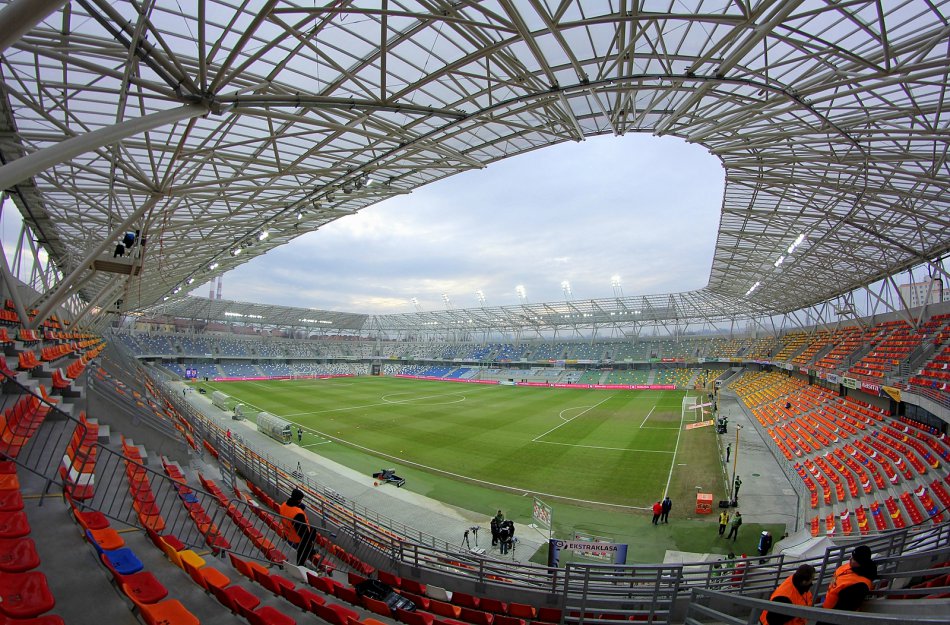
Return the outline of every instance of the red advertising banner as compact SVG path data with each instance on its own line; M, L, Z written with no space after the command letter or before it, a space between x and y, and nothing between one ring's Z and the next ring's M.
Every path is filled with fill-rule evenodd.
M556 384L543 382L515 382L515 386L560 388L583 389L612 390L676 390L676 385L608 385L568 384L560 383ZM500 384L500 381L492 380L448 379L438 377L397 374L391 377L450 382L484 384Z

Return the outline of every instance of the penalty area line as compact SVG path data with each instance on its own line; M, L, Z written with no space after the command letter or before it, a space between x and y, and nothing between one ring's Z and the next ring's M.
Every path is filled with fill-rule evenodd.
M636 449L621 448L613 447L589 445L578 444L547 441L531 441L537 443L559 445L572 447L607 450L611 450L627 452L651 453L672 454L676 452L660 450Z
M566 424L583 415L605 402L613 396L611 395L594 405L589 407L571 418L563 421L562 423L533 438L531 442L537 442L543 437Z
M651 415L656 408L658 406L654 405L641 423L639 427L641 428L639 429L643 429L644 425Z

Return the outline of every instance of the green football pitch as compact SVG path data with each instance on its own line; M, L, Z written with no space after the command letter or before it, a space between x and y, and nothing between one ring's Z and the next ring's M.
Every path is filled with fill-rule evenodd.
M254 381L205 384L248 406L252 415L263 410L304 428L303 448L368 475L382 468L396 468L412 490L444 502L490 515L500 507L522 522L530 522L532 497L538 497L554 509L555 533L560 536L580 532L610 540L634 542L651 516L648 508L668 492L673 500L677 530L664 527L666 539L643 547L647 552L689 541L686 520L702 523L714 534L715 515L699 516L694 513L697 492L712 493L716 501L724 497L723 476L714 427L685 428L695 417L681 417L682 391L625 391L540 388L423 381L379 377L314 380ZM660 552L636 560L663 559Z

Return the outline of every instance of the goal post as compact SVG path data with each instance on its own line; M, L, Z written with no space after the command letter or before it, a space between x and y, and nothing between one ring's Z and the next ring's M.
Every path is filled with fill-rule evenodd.
M697 406L699 397L697 396L693 396L685 395L682 400L681 415L681 419L685 421L697 421L696 409L695 406Z

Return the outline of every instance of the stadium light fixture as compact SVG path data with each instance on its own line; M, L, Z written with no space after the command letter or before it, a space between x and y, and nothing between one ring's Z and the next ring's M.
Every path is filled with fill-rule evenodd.
M621 280L620 276L615 274L610 279L611 286L613 290L614 296L618 297L622 297L623 295L621 284Z
M527 303L527 299L525 287L522 285L517 285L515 290L520 299L522 303Z
M565 280L561 282L561 287L563 292L566 299L571 299L572 295L572 290L569 281Z
M803 242L805 238L804 233L798 235L794 242L791 244L787 250L787 254L792 254Z
M775 262L773 266L777 268L781 265L782 265L785 260L785 255L781 255Z
M263 241L267 239L269 236L269 232L266 230L262 230L258 235L257 237L259 241Z
M219 263L215 262L212 262L208 267L208 269L212 271L219 267Z
M760 281L756 281L745 294L745 297L747 297L753 293L760 285Z
M481 289L476 289L474 293L478 302L480 306L484 306L486 302L485 295Z

